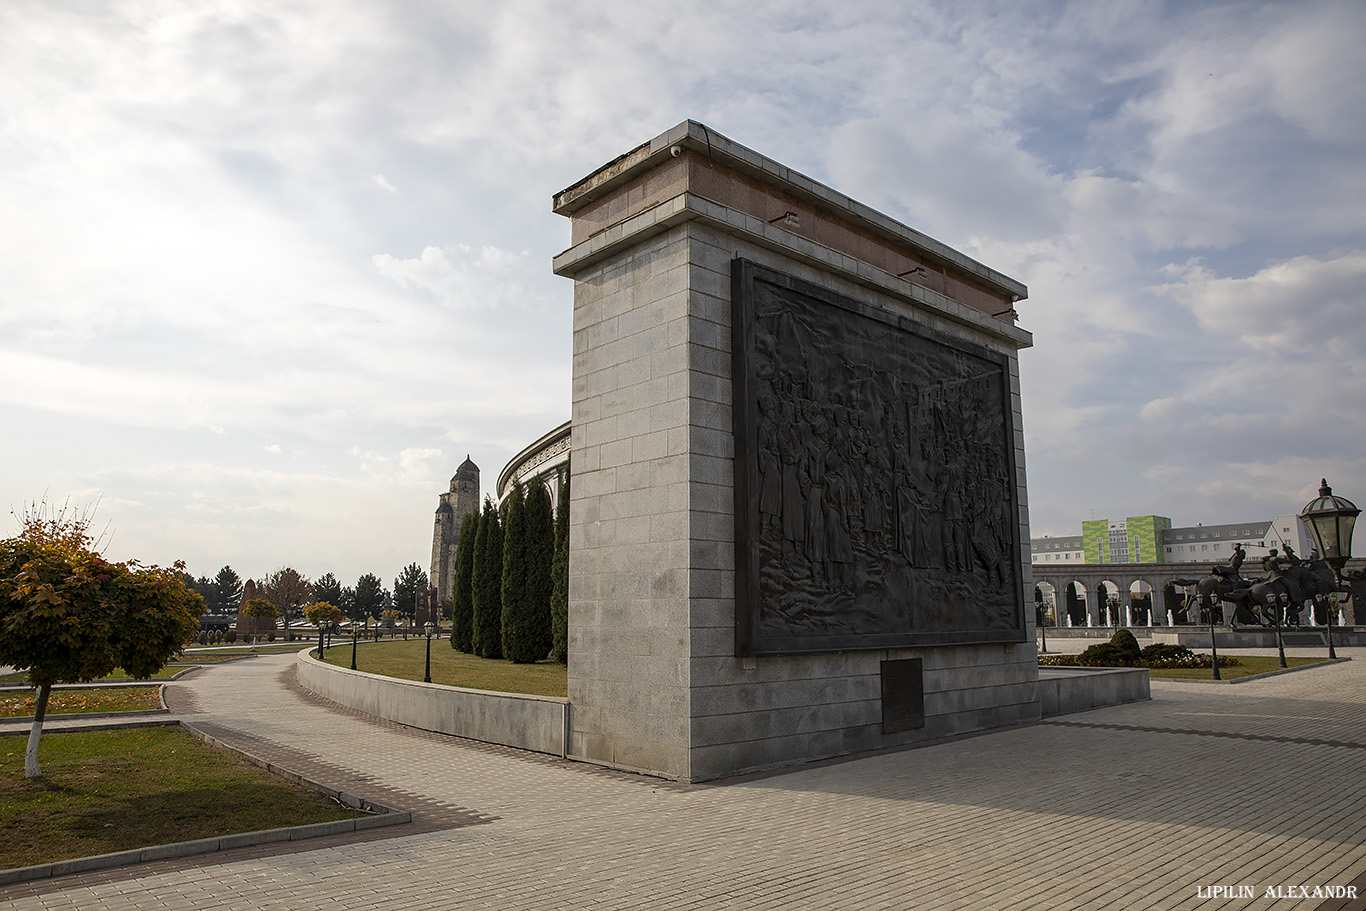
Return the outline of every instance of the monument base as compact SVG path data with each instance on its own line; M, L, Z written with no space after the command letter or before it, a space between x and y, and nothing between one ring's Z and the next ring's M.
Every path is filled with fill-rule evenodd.
M1019 608L1031 589L1016 354L1031 338L1004 316L1027 291L1017 282L699 125L686 121L556 196L555 211L571 218L572 246L555 258L555 271L575 280L569 635L570 756L692 782L1040 719L1032 613ZM817 308L768 323L776 342L758 341L744 381L736 372L735 282L741 261L789 285ZM842 372L838 396L827 398L820 378L798 379L789 343L832 371L863 350L874 372L889 358L897 362L872 382ZM791 443L749 438L736 410L762 410L764 389L776 388L774 407L797 415L770 422L775 433L801 428ZM774 476L754 459L787 446L806 466L792 473L786 510L772 503ZM805 328L797 324L826 304L857 315ZM968 439L990 442L977 459L940 460ZM870 335L868 344L812 341L845 328ZM774 315L763 290L753 304L758 321ZM897 353L902 339L914 337L912 358ZM924 442L915 450L905 439L909 428ZM902 482L879 493L879 478Z

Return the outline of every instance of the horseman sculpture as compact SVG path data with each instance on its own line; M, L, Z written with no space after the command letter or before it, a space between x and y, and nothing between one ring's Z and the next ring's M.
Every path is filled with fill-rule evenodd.
M1279 617L1289 626L1298 626L1300 613L1305 602L1327 595L1337 588L1332 568L1315 553L1307 560L1300 559L1288 544L1282 557L1274 547L1262 561L1263 577L1248 580L1239 573L1246 556L1240 544L1235 544L1235 549L1227 564L1213 566L1209 575L1200 580L1174 580L1175 584L1195 587L1201 610L1212 612L1221 601L1236 605L1228 624L1235 629L1239 622L1273 626Z

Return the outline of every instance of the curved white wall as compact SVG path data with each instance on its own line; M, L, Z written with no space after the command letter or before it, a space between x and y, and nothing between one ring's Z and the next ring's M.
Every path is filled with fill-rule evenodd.
M302 686L319 695L350 708L417 728L564 757L569 703L568 699L476 690L397 679L341 668L318 661L305 650L298 655L298 679Z

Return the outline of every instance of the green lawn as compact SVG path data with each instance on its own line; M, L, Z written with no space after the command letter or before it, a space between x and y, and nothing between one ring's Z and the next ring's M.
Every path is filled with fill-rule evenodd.
M0 675L0 684L28 684L28 671ZM135 678L138 679L163 679L172 677L176 674L186 670L186 666L168 666L157 673L151 678ZM99 679L111 681L131 680L122 669L117 669L114 673Z
M1221 679L1229 680L1281 670L1278 656L1247 656L1237 655L1239 665L1232 667L1220 667ZM1208 668L1183 668L1179 669L1158 669L1150 670L1150 678L1157 679L1211 680L1212 671ZM1327 660L1326 656L1311 658L1289 657L1286 663L1292 668L1321 663Z
M309 645L307 641L300 640L292 643L264 643L253 649L245 644L201 651L195 649L187 650L151 678L137 679L165 679L194 666L216 663L251 655L295 653ZM28 671L0 675L0 684L26 684L28 680ZM111 681L132 679L121 669L116 669L112 674L100 679Z
M442 638L431 641L431 675L433 683L492 691L563 697L567 695L567 671L565 666L551 660L532 664L516 664L502 660L490 660L460 653L451 648L449 640ZM385 640L361 645L358 650L357 670L408 680L422 681L425 667L425 638L406 640ZM352 649L350 643L335 639L336 644L326 652L326 662L343 667L350 667Z
M211 664L251 655L260 655L290 653L295 653L309 646L310 642L301 640L291 643L264 643L253 649L248 646L241 645L188 650L175 659L178 664L186 665ZM316 646L316 638L311 643Z
M23 776L23 761L27 737L0 738L0 868L11 868L199 838L348 818L357 815L311 789L293 785L226 752L208 746L180 729L168 727L111 731L43 734L38 753L45 777L31 781Z
M1224 651L1220 658L1236 657L1240 664L1230 667L1220 667L1221 680L1231 680L1280 670L1278 656L1257 656L1235 655ZM1173 668L1171 669L1149 669L1150 678L1157 679L1212 680L1212 672L1210 668ZM1329 660L1325 657L1295 657L1287 658L1287 663L1290 668L1309 666ZM1050 667L1066 667L1070 665L1046 665Z
M50 695L47 710L49 716L66 714L150 710L160 709L159 686L141 687L93 688L85 689L54 689ZM0 717L15 717L32 716L36 710L36 694L32 689L0 695Z

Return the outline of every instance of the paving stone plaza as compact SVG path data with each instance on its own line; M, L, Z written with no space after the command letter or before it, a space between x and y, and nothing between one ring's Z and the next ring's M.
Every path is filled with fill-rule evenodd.
M168 687L168 702L185 722L322 783L411 811L412 823L362 833L244 849L3 887L0 907L19 909L414 909L481 908L991 909L1364 908L1366 902L1266 896L1267 888L1366 885L1366 649L1341 649L1353 661L1231 685L1153 681L1153 699L948 741L710 784L683 785L405 728L322 702L293 685L294 655L264 657L203 669Z

